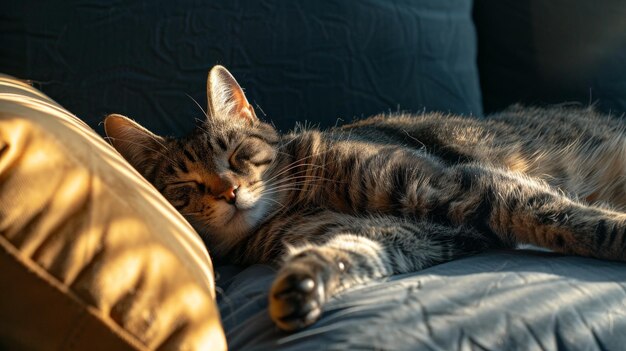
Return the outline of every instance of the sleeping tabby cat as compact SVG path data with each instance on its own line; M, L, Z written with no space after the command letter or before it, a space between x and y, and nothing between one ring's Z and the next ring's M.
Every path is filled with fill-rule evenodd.
M626 142L623 123L587 109L556 108L542 109L514 107L483 120L440 114L378 116L326 131L301 130L282 135L258 119L239 85L226 69L217 65L208 73L208 116L193 134L181 140L157 136L122 115L110 115L104 125L112 145L188 219L204 239L214 260L241 264L272 263L281 267L269 294L271 319L283 330L294 330L312 324L320 315L325 301L344 289L374 279L420 269L491 248L508 248L530 243L564 253L616 260L626 260L626 189Z

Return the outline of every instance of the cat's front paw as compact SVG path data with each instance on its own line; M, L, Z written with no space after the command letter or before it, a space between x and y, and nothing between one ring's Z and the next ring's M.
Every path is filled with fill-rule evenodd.
M280 270L271 288L269 298L269 308L270 316L278 327L286 331L291 331L303 328L312 324L320 317L323 305L326 300L327 285L330 272L325 268L323 263L305 258L290 262Z

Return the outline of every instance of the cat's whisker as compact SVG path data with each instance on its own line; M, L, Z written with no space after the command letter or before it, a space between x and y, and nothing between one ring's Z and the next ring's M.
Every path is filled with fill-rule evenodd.
M266 194L273 192L282 191L286 190L284 189L289 189L298 191L302 191L308 183L309 186L312 183L308 182L304 182L302 183L286 184L276 187L269 188L264 190L263 193Z
M269 195L273 195L287 192L292 191L298 191L302 189L298 188L289 188L287 189L283 189L270 192L265 193L262 195L266 196Z
M322 181L314 179L313 180L309 179L310 180L303 180L288 182L284 182L276 184L272 184L272 185L267 187L266 189L268 190L273 189L279 189L285 187L291 187L309 184L312 185L318 185L323 183Z
M294 168L301 167L312 166L310 167L325 168L323 167L325 166L312 163L298 163L304 161L304 158L292 162L285 166L281 169L276 171L279 173L277 174L281 174L285 171L287 171Z
M283 175L293 169L300 167L309 167L311 168L306 168L296 172L293 174L306 173L310 171L310 169L320 169L318 168L324 169L325 167L321 165L311 164L304 163L306 164L301 164L295 165L285 169L285 168L280 171L276 174L275 174L269 179L266 181L270 181L274 179Z
M274 199L270 198L261 198L260 201L263 201L267 203L267 201L272 201L274 203L278 204L280 207L280 209L287 207L282 203Z
M280 186L269 186L262 189L258 194L259 197L261 197L287 191L297 191L302 190L300 186L310 182L301 181L299 182L291 182L279 185ZM255 191L256 193L256 188Z
M286 177L287 174L283 174L272 177L264 181L266 182L264 183L271 184L278 181L279 182L287 180L287 178L291 179L295 179L295 177L306 176L307 171L298 171Z
M306 155L308 156L302 158L295 161L294 162L294 163L297 162L307 159L326 154L330 152L332 150L325 150L327 151L319 152L314 154ZM279 151L279 150L294 141L292 140L282 145L277 149L277 153L288 157L292 157L294 155L285 152Z
M332 150L326 150L326 151L315 153L301 158L294 161L285 167L289 167L291 165L293 165L308 159L325 154L330 152ZM288 154L282 153L287 156L291 156L292 155ZM287 144L293 141L293 140L287 143Z
M266 190L279 189L287 187L296 187L301 185L310 184L312 183L308 181L298 181L296 182L292 182L283 184L275 185L270 186L266 188Z
M248 188L248 191L252 192L252 193L258 190L258 189L266 186L265 183L261 182L258 183Z
M284 148L297 140L297 138L292 138L292 139L288 141L283 143L283 144L278 147L278 150L282 149L283 148ZM286 155L288 155L287 153Z
M271 195L275 194L280 193L291 191L299 191L303 189L298 187L293 187L291 188L273 189L273 190L262 193L262 195Z
M206 110L204 110L201 106L193 97L186 93L184 94L191 99L203 113L206 118L209 118L209 116Z
M288 175L290 176L307 175L305 174L310 173L310 171L309 169L304 169L292 173ZM278 174L267 180L268 182L280 177L283 176L287 175L289 170L288 170L280 174Z
M317 186L319 183L317 184L310 181L299 181L301 182L297 182L282 184L275 186L269 187L263 190L265 192L273 191L276 190L280 190L288 188L293 188L298 190L302 190L306 185L313 185Z
M310 183L306 181L302 181L298 182L294 182L286 184L282 184L277 186L271 186L266 188L261 192L264 193L285 188L297 188L299 189L301 185L304 185L308 183Z
M265 189L265 190L278 189L285 187L292 187L307 184L311 184L312 182L308 180L298 180L300 181L295 181L291 182L283 183L268 185Z
M320 181L320 183L327 182L325 183L344 184L346 183L344 181L336 180L324 177L316 176L303 175L299 176L296 176L283 179L273 182L266 183L270 186L274 186L278 185L287 184L294 181Z
M279 189L285 187L291 187L300 185L305 184L320 184L324 182L338 182L331 179L321 177L311 176L307 176L303 175L284 179L274 182L266 182L257 186L247 189L251 192L256 192L259 188L264 187L261 193L275 189Z
M264 182L267 184L277 184L283 182L287 182L298 179L322 179L332 181L334 180L326 177L314 175L300 174L298 175L292 175L288 177L280 179L268 181Z

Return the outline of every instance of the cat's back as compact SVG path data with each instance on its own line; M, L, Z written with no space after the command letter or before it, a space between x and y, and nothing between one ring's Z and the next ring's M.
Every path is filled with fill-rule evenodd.
M375 143L413 149L432 156L449 165L470 162L522 173L545 180L554 186L592 202L605 201L626 207L626 151L625 124L621 117L604 115L591 108L557 107L537 108L515 105L501 112L482 119L438 113L387 115L376 116L344 126L332 132L335 137L365 140Z
M503 141L507 143L514 143L519 141L514 133L513 128L504 122L490 121L469 116L464 116L434 112L419 114L406 114L408 113L378 115L365 119L331 130L328 134L330 138L341 140L357 141L387 148L392 147L411 150L414 152L433 157L446 164L452 164L493 159Z
M487 117L486 122L492 125L496 124L509 126L509 133L527 140L531 140L548 145L561 146L571 145L573 143L584 143L595 145L623 138L625 126L622 116L614 116L601 114L590 107L585 108L571 107L552 107L546 108L526 107L519 105L514 105L501 112Z
M417 148L439 155L450 153L455 157L477 159L492 158L503 152L521 149L532 153L565 148L575 145L595 146L619 143L623 142L625 125L623 120L616 116L603 115L590 108L555 107L547 108L537 108L514 105L503 111L484 118L440 113L378 115L340 127L332 133L341 137L368 140L372 142Z
M476 148L492 135L491 127L479 119L475 118L435 112L419 114L381 114L351 123L331 130L329 134L331 138L343 140L356 140L367 143L371 143L380 147L391 147L406 148L436 156L445 161L455 162L465 158L459 150L468 146Z

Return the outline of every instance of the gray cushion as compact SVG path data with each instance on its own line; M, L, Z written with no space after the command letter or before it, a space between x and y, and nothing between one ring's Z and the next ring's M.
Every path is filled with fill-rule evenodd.
M229 345L235 350L319 350L323 349L346 350L368 349L391 350L507 350L530 349L553 350L620 350L626 342L626 264L530 251L501 251L491 252L446 263L416 273L400 275L351 290L331 300L319 321L307 329L291 334L282 332L272 325L267 312L267 294L274 272L268 266L253 266L233 276L222 267L222 277L218 282L224 290L218 301Z

